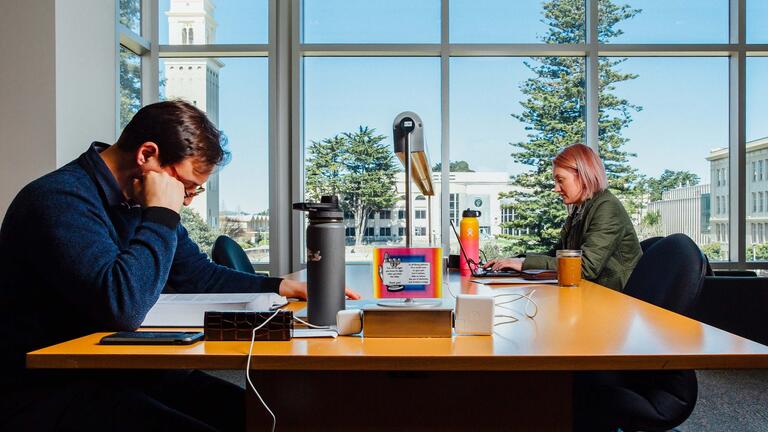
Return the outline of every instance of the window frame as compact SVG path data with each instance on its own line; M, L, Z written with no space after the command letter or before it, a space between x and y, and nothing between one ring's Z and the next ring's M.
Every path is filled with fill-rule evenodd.
M428 44L303 44L302 33L303 12L301 0L269 0L268 44L228 44L176 46L158 45L158 0L142 0L142 36L137 35L120 24L117 16L119 44L142 53L142 104L158 100L159 57L267 57L269 62L269 120L270 264L261 270L268 270L275 274L283 274L303 268L304 221L302 215L291 211L290 203L304 201L303 125L303 58L318 56L347 57L354 56L377 57L440 57L441 103L441 152L433 157L442 164L440 206L441 238L446 251L451 238L449 221L450 183L450 102L449 85L451 57L511 57L568 56L585 58L586 76L585 143L598 150L598 100L599 90L598 59L604 56L637 57L727 57L729 61L729 111L728 164L714 181L729 186L729 196L723 198L723 208L730 222L722 225L723 237L728 240L729 262L713 262L713 267L737 269L756 268L768 269L768 261L758 262L747 261L748 169L746 159L746 58L752 56L768 56L768 44L752 44L746 42L746 0L729 0L729 43L681 44L606 44L597 42L598 0L585 0L586 38L584 43L556 45L540 43L449 43L449 0L440 0L440 42ZM753 168L752 175L754 182L757 174Z

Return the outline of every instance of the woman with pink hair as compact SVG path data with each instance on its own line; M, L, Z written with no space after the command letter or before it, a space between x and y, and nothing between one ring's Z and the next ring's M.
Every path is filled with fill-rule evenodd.
M546 255L528 255L523 258L502 258L491 260L483 266L494 270L509 269L556 269L555 251L561 249L582 249L582 276L601 285L621 291L642 254L638 238L628 214L621 203L607 188L607 178L603 164L594 150L584 144L574 144L563 149L553 161L554 192L559 193L568 209L568 216L555 248Z

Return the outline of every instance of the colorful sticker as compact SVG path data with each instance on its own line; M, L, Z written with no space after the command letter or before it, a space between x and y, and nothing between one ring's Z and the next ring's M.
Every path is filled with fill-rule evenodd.
M442 248L375 248L373 254L373 274L374 296L378 298L441 298L442 274Z

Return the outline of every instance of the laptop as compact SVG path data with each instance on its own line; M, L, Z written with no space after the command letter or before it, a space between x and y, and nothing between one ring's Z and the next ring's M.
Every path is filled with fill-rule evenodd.
M548 280L557 279L557 272L554 270L540 270L532 269L520 271L510 270L499 270L495 271L482 268L483 263L477 263L469 259L462 245L452 220L449 220L450 224L459 244L460 251L471 272L472 276L477 278L504 277L516 277L532 281L539 280Z
M512 270L503 270L495 271L482 268L483 263L476 263L472 260L469 259L463 247L452 220L449 219L450 224L453 231L458 242L461 254L468 266L473 277L501 277L520 276L520 272Z

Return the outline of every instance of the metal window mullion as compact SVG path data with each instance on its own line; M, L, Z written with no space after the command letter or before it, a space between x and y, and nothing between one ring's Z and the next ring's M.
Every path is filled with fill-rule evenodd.
M598 0L586 0L586 37L587 47L585 71L586 110L585 115L586 128L585 135L587 145L599 153L599 112L598 108L599 100L599 68L598 45Z
M730 261L735 261L740 268L746 268L746 174L746 101L746 83L745 14L745 0L731 0L730 7L730 42L736 45L736 50L731 53L729 64L729 169L730 173L729 196L729 253Z
M293 202L304 202L304 156L303 141L304 133L303 84L304 80L303 57L301 53L301 47L303 27L303 11L300 0L292 0L292 7L290 17L291 30L290 35L290 99L285 101L290 103L287 109L290 121L290 141L285 144L290 146L291 166L290 177L293 181L290 191ZM303 268L303 256L305 237L304 222L305 212L292 212L291 218L287 219L291 221L291 251L290 255L291 271L297 271ZM290 210L291 201L287 205Z
M496 57L586 56L595 48L599 56L634 57L727 57L740 46L734 43L710 44L620 44L592 42L587 39L586 43L578 44L514 43L472 43L406 44L299 44L299 51L302 56L330 56L334 57L355 56L403 56L408 57L428 56L437 57L447 48L451 57L491 56ZM768 44L743 44L751 56L768 56Z
M270 197L270 267L272 275L282 275L291 272L291 209L290 205L291 181L291 165L289 131L289 90L290 24L290 3L277 0L270 0L269 41L269 122L270 161L269 166Z
M277 94L276 87L277 71L275 54L277 18L277 0L269 0L268 7L268 162L268 196L270 221L268 226L270 247L269 248L269 270L271 275L279 275L277 262L280 258L278 251L282 248L278 245L279 238L276 214L271 210L276 208L278 203L277 196L279 187L273 179L276 172L277 160L276 117L276 100Z
M637 57L650 56L666 56L670 57L693 56L727 56L735 49L735 45L731 43L717 44L625 44L603 43L596 42L599 51L601 55L622 57L627 56Z
M297 50L301 56L407 56L440 56L441 44L343 44L299 43Z
M121 48L120 39L120 27L124 27L120 22L120 9L119 0L114 0L114 4L115 8L114 13L115 24L114 43L115 52L113 68L114 67L115 76L114 85L115 83L114 93L116 98L116 102L114 107L115 131L115 135L118 137L121 131L120 110L121 102L120 61L120 52Z
M587 44L562 44L528 43L490 44L450 44L449 42L448 47L451 57L463 57L484 56L504 57L508 56L523 57L562 56L584 56L587 51Z
M449 0L441 0L441 116L441 195L440 200L441 242L444 254L448 255L450 251L449 206L450 188L450 57L449 40L450 36L449 27L450 21Z
M747 52L747 56L749 57L753 56L757 57L761 57L768 56L768 44L745 44Z
M118 37L120 41L120 44L138 55L142 55L150 51L150 40L137 34L132 30L118 21L117 26ZM142 28L143 26L143 19L142 21Z
M161 57L193 58L202 57L265 57L269 55L270 49L270 44L212 44L208 45L160 45L159 50Z
M142 105L150 104L159 101L159 31L158 0L142 0L142 5L141 9L142 16L141 21L142 33L149 42L149 51L142 56Z

